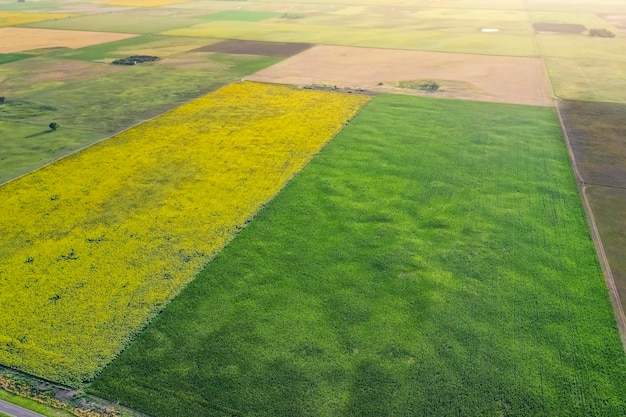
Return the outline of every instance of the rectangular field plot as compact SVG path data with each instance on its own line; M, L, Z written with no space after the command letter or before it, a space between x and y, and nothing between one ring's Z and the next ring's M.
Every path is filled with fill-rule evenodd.
M367 96L304 91L252 83L240 83L231 85L26 176L0 187L0 259L4 260L0 266L0 363L57 382L75 386L94 377L167 302L247 223L260 207L273 197L352 116L368 100Z
M304 85L313 84L322 84L387 92L391 91L410 94L426 93L418 87L425 82L436 82L439 87L436 92L428 93L432 96L548 106L553 105L549 83L543 62L537 58L523 57L507 57L415 51L329 46L319 45L257 73L249 78L257 81Z
M626 61L619 60L601 60L590 58L577 59L571 58L556 58L546 57L545 61L548 73L556 96L563 99L568 100L603 101L626 103Z
M56 30L25 28L0 28L0 39L11 39L11 42L3 42L0 45L0 53L9 53L20 52L44 48L55 48L60 47L77 48L124 39L136 36L132 34L93 32L86 31L78 32L72 30Z
M0 27L11 26L48 20L63 19L73 15L68 14L62 14L58 13L54 14L49 13L27 12L12 12L0 10Z
M382 94L373 100L275 200L232 242L90 387L91 392L158 416L377 416L617 416L626 414L626 361L554 109Z
M47 21L28 25L30 27L54 29L81 30L79 31L91 30L107 32L117 32L143 34L154 33L193 25L202 22L202 19L194 19L191 13L179 9L159 8L137 8L112 13L84 15L69 19Z
M515 56L536 56L537 52L530 37L523 35L501 33L481 33L478 26L474 32L452 32L441 30L420 30L412 26L392 27L366 27L361 23L350 26L343 26L335 24L307 23L307 19L277 19L273 21L254 22L218 21L203 23L188 27L167 31L163 33L175 36L191 36L264 41L310 43L380 48L418 50Z

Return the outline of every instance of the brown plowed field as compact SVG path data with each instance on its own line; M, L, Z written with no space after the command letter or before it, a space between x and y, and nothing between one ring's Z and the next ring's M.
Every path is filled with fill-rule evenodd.
M248 78L255 81L301 85L322 84L340 87L361 88L373 91L421 94L429 94L433 96L545 106L553 106L551 88L542 61L536 58L491 56L433 52L377 49L335 46L316 46L256 74ZM439 92L425 93L420 90L401 86L425 80L436 81L440 86Z
M308 49L313 46L312 44L300 43L261 42L259 41L233 40L227 40L225 41L213 44L195 50L192 52L214 52L232 54L245 54L267 56L289 57L300 53Z
M626 189L626 104L576 101L560 101L559 108L566 128L582 179L587 184L622 188Z
M59 30L28 28L21 28L8 27L4 28L0 28L0 39L10 39L10 42L4 42L0 43L0 53L11 53L46 48L62 47L73 48L79 48L109 42L125 39L137 36L133 34L79 31L65 30Z

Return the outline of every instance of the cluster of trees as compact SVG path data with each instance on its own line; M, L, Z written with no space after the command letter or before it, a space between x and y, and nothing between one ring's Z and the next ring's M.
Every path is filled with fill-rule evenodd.
M142 55L136 55L125 58L116 60L112 62L112 64L121 65L135 65L139 63L147 62L151 62L159 60L159 57L154 56Z
M589 36L596 37L611 38L616 37L614 33L604 28L600 28L602 29L590 29L589 32Z

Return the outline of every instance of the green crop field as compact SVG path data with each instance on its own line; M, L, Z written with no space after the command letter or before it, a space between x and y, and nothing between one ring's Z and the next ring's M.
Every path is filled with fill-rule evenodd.
M185 290L92 385L88 391L158 416L411 416L490 415L531 416L616 416L626 414L626 361L554 109L385 95L376 98L324 150Z

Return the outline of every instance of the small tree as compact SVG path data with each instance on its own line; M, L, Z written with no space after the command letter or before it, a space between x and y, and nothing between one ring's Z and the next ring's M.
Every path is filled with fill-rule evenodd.
M594 37L612 38L616 36L615 35L614 33L604 28L600 28L602 29L590 29L589 32L589 36Z
M60 126L55 122L52 122L49 124L49 128L54 131Z

